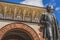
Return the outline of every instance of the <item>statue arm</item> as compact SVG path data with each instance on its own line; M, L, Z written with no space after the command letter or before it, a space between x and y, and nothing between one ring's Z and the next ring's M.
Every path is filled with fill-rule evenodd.
M48 15L42 14L40 18L40 24L45 24L49 23L48 20L49 18L46 16Z

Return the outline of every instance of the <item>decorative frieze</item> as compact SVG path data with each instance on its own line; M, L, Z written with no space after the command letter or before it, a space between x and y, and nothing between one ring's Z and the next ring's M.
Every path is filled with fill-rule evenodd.
M37 8L33 7L32 7L24 5L20 5L14 4L4 3L0 2L0 13L1 17L0 18L5 19L14 20L20 21L33 22L39 23L40 15L46 11L46 9L40 8L35 7ZM2 18L2 17L3 17L4 18Z

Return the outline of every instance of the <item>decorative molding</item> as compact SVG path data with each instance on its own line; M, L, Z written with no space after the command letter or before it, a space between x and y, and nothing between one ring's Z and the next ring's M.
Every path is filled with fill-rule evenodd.
M14 4L8 3L0 2L0 17L1 15L0 19L4 19L13 20L21 21L32 22L39 23L40 17L41 14L46 12L46 9L42 8L35 7L23 5Z

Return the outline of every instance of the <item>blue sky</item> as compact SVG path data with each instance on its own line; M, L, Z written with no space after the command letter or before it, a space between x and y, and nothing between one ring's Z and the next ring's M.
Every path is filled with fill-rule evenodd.
M58 21L59 27L60 25L60 0L44 0L46 1L43 0L43 3L44 5L49 4L51 3L54 7L55 9L54 13Z
M58 21L59 26L60 24L60 0L42 0L43 5L46 6L48 4L52 4L53 5L55 9L54 13ZM19 3L25 0L6 0L4 1L12 2Z

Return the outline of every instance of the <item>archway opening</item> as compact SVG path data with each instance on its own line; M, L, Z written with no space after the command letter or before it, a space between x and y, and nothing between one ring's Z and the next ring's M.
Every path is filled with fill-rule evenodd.
M30 34L25 31L21 29L11 29L10 31L6 32L2 38L2 40L33 40L33 39L31 35L28 35Z

